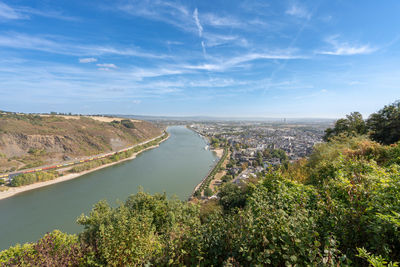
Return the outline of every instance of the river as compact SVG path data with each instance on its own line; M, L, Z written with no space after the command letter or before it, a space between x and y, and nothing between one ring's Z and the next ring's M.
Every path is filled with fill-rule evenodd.
M195 186L204 178L216 159L214 153L204 149L207 142L196 133L182 126L175 126L167 128L171 137L154 149L139 154L136 159L128 161L90 173L75 179L25 192L6 199L0 200L0 251L14 244L35 241L46 233L56 229L69 233L76 233L81 231L82 227L76 224L76 218L83 213L87 214L98 200L106 199L111 205L116 205L117 201L124 201L129 195L137 192L141 186L144 191L149 193L164 192L169 196L175 195L182 200L187 199Z

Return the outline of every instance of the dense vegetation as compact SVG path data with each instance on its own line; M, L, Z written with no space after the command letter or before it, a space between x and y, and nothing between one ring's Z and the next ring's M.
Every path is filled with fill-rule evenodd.
M40 172L21 174L15 177L11 180L10 186L15 187L32 184L38 182L40 182L52 180L58 177L59 173L55 171L48 171L46 172L42 171Z
M364 135L368 133L371 139L386 145L394 143L400 140L400 100L394 103L386 106L377 112L370 115L370 117L365 121L359 112L353 112L344 119L337 120L333 128L328 128L325 133L324 140L328 141L332 138L339 135L350 136Z

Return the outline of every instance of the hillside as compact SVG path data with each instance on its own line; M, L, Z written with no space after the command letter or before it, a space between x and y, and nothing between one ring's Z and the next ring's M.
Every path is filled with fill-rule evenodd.
M75 158L103 153L103 152L114 151L160 135L163 131L149 122L134 120L125 120L112 118L74 116L42 116L36 115L4 113L0 115L0 172L12 171L25 168L29 168Z

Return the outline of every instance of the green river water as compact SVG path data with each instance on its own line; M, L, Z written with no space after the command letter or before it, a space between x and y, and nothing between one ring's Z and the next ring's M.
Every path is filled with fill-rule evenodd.
M207 145L204 139L194 132L182 126L175 126L167 128L171 136L157 148L142 153L135 159L93 172L72 180L25 192L6 199L0 200L0 251L14 244L35 241L47 232L58 229L68 233L77 233L83 228L75 223L77 217L83 213L87 214L96 202L105 198L110 204L115 205L118 200L123 201L131 194L136 193L141 186L148 193L166 192L168 196L174 195L183 200L187 199L194 188L205 176L216 160L216 156L210 151L203 148Z

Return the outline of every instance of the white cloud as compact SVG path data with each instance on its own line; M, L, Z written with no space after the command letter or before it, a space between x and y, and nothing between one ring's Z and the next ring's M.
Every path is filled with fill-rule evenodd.
M161 1L140 1L132 0L127 3L117 5L117 10L128 14L133 16L137 16L142 17L156 21L160 21L174 26L185 31L190 32L195 32L196 28L193 22L192 14L189 13L188 9L184 6L178 3L165 0Z
M95 65L99 66L97 67L112 69L110 68L114 68L114 69L118 67L114 64L110 63L100 63Z
M290 8L286 10L286 14L294 16L301 18L309 19L311 18L311 14L305 7L300 5L297 3L293 3L290 7Z
M79 61L81 63L88 63L97 62L97 59L95 58L89 57L91 58L80 58Z
M72 43L66 43L62 37L53 36L51 37L47 36L47 37L35 36L11 32L8 33L4 33L0 35L0 47L9 47L15 49L25 49L41 51L50 53L79 56L86 55L91 56L96 55L111 54L137 57L161 59L171 57L169 56L145 52L138 48L129 48L93 45L83 45Z
M0 2L0 19L12 20L15 19L30 19L31 15L64 20L74 21L79 20L76 18L71 16L67 16L57 11L51 10L44 10L46 11L35 9L30 7L20 6L16 7L12 7L4 3Z
M240 21L232 17L226 17L218 16L214 14L210 13L208 13L201 16L201 17L204 24L216 27L241 27L244 25Z
M371 48L369 44L359 45L352 45L346 42L340 42L337 40L339 36L337 35L333 35L335 36L328 37L325 41L333 46L333 49L324 51L320 51L316 52L319 54L332 55L352 55L365 54L369 54L376 51L377 49L372 47Z
M350 55L365 54L369 54L377 50L373 48L368 45L354 46L350 46L347 44L343 44L341 45L336 47L334 50L330 51L323 51L319 52L320 54L333 55Z
M248 46L248 42L245 38L235 35L229 35L217 34L207 32L203 35L207 42L206 41L206 46L209 47L220 46L218 45L232 44L237 45L242 47L246 47Z
M136 67L130 71L128 76L135 79L136 80L141 80L144 78L148 78L164 76L169 75L177 75L185 73L185 71L179 68L177 69L178 68L168 67L170 68L164 67L151 69L149 68L145 69Z
M52 10L41 10L35 9L28 7L16 7L15 10L25 15L26 13L26 18L29 18L28 14L29 15L34 15L48 18L52 18L61 20L72 21L79 21L79 18L66 15L58 11Z
M199 37L202 37L203 29L202 25L200 23L198 15L198 9L196 8L193 13L193 17L195 21L198 31L199 35Z
M23 19L27 18L26 16L18 12L13 8L9 6L4 3L0 2L0 19L12 20L15 19Z
M283 59L285 60L306 58L303 56L293 55L287 52L285 53L249 53L239 56L233 57L226 59L219 59L214 63L210 63L198 65L185 65L184 68L197 70L218 71L223 71L230 68L237 67L244 63L250 62L256 60L266 60Z
M204 41L201 41L202 50L204 58L208 57L207 56L205 45Z
M135 104L139 104L143 101L136 99L131 101L133 102L131 103Z

